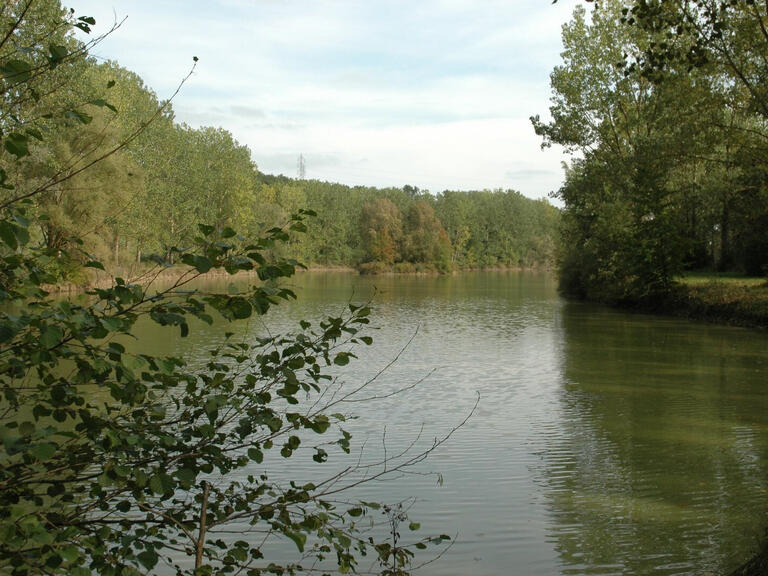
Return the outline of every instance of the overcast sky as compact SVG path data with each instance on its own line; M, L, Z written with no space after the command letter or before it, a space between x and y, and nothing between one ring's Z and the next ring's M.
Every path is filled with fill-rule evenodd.
M177 119L193 126L222 125L251 150L254 160L263 172L296 176L298 155L305 157L306 177L355 185L394 186L413 185L430 191L511 188L531 197L543 197L560 186L564 156L557 150L542 151L528 119L533 113L546 116L549 103L548 74L559 61L561 25L568 19L577 0L477 0L69 0L76 13L97 18L96 32L106 30L115 19L127 18L121 28L94 50L96 57L111 59L139 74L161 99L169 96L191 67L193 55L200 59L196 70L173 104Z

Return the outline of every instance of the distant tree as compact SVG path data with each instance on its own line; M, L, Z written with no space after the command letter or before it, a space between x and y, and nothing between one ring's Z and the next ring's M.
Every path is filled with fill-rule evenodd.
M407 184L403 186L403 192L410 198L414 198L419 194L420 190L418 187Z
M450 270L451 247L449 238L442 225L436 216L432 206L423 201L417 201L412 204L404 224L403 255L405 260L416 263L427 263L433 265L440 271L445 272Z
M371 204L366 204L363 208L361 223L362 234L367 256L370 261L392 264L401 258L401 247L403 232L402 218L399 210L393 202L386 198L380 198Z

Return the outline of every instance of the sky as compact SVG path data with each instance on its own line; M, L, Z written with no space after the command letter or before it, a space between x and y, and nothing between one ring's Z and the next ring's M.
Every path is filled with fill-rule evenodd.
M436 193L444 190L513 189L533 198L544 197L561 186L565 156L558 148L542 150L529 121L531 115L549 116L549 73L559 62L561 25L568 20L578 0L432 0L71 0L63 3L97 20L96 33L106 31L116 20L124 23L93 50L95 57L114 60L136 73L163 99L170 96L198 58L196 69L172 104L178 121L194 126L222 126L249 148L260 171L296 177L298 156L304 157L306 178L380 187L412 185Z

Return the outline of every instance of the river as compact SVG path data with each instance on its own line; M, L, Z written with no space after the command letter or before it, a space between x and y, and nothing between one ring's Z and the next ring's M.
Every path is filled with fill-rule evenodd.
M373 385L382 393L428 378L400 395L353 407L359 418L351 424L354 456L388 449L390 454L422 434L418 446L427 446L464 419L480 399L471 419L411 474L364 488L360 495L390 502L415 497L409 516L422 524L421 533L455 535L455 542L439 559L420 570L422 575L575 574L723 574L744 562L759 545L768 525L768 333L616 311L598 306L563 301L557 294L554 278L544 273L490 272L442 276L365 277L340 273L305 273L290 281L299 301L277 307L263 319L236 326L219 323L212 328L198 326L186 340L145 326L138 335L155 353L180 353L194 361L207 346L222 340L224 331L233 330L244 336L295 329L300 319L318 320L325 315L340 313L348 303L373 299L373 346L359 351L360 358L339 373L353 385L375 374L400 355ZM291 475L309 478L318 475L317 465L291 461Z

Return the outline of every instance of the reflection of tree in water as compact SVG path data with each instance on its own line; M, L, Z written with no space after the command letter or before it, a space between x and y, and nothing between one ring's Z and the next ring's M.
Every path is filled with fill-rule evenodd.
M720 574L739 565L755 550L766 523L766 488L768 484L768 428L765 391L765 334L638 316L629 316L571 303L563 309L564 355L564 382L560 395L560 428L549 433L545 449L545 489L554 521L551 537L564 565L563 573L699 574L709 572Z

